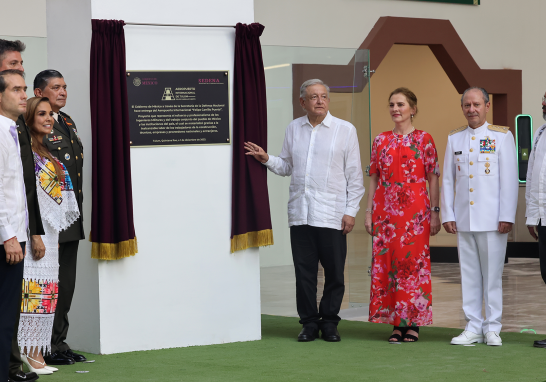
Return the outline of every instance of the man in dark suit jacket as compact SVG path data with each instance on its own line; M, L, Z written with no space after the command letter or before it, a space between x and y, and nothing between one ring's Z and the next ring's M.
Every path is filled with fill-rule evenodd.
M40 236L44 234L37 196L33 156L30 144L30 133L26 127L22 116L20 116L17 122L17 129L23 168L23 174L27 200L28 220L31 239L32 255L36 258L42 258L45 254L45 247ZM21 54L25 49L25 45L20 41L10 41L0 39L0 71L11 69L15 69L24 72L23 62ZM34 373L24 373L21 369L22 363L17 340L20 312L20 303L17 308L17 317L12 340L12 349L10 358L9 377L12 381L34 381L39 377Z
M55 121L52 131L44 139L44 143L51 153L65 165L72 181L74 190L77 197L80 211L80 218L66 230L61 232L59 238L59 296L54 321L52 339L52 353L44 358L47 364L56 365L70 364L74 361L81 362L87 360L84 356L73 352L65 341L69 327L68 316L75 288L77 256L79 241L85 238L82 220L82 208L83 196L82 192L83 146L78 133L75 122L66 114L59 110L66 105L67 95L67 86L61 73L55 70L44 70L37 75L34 81L34 92L35 96L48 98L54 114Z

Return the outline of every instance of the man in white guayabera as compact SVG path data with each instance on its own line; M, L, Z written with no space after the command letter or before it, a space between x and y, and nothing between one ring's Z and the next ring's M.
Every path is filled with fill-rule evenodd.
M340 319L338 315L344 293L344 270L347 248L346 236L353 228L360 201L365 193L356 128L350 123L332 116L329 112L329 87L317 78L303 82L300 91L300 103L307 115L292 121L287 128L281 154L277 157L266 153L262 148L251 142L245 142L246 155L251 155L276 175L291 176L288 209L292 254L295 268L297 309L303 329L298 336L298 342L314 341L321 330L323 340L332 342L341 341L337 326ZM317 277L319 260L324 269L325 280L323 296L317 310Z
M546 283L546 193L544 192L546 184L546 133L546 123L536 131L533 140L532 150L528 158L528 168L526 178L526 224L530 234L539 244L539 249L540 269L542 278ZM546 92L542 98L542 105L543 119L546 120ZM534 347L546 348L546 339L534 341Z
M19 115L26 111L27 101L26 86L22 71L12 69L0 71L0 380L4 381L8 380L8 372L13 333L21 298L21 284L23 276L25 245L28 240L26 197L16 121Z

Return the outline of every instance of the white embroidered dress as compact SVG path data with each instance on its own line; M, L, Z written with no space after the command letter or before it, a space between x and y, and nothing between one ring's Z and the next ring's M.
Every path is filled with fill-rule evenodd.
M36 261L32 255L32 249L29 244L24 263L24 268L21 313L18 335L18 343L21 349L27 348L27 354L37 347L44 353L49 353L51 349L51 339L54 317L58 296L58 246L59 232L66 229L77 220L80 214L77 202L68 172L62 163L57 162L63 170L65 178L63 182L59 181L52 162L34 153L35 170L38 199L45 235L41 236L46 249L44 258Z

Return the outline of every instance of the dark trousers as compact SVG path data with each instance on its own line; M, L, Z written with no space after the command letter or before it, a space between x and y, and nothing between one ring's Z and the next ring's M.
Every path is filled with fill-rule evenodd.
M10 265L6 263L6 254L3 244L0 248L0 381L7 381L12 340L14 333L14 327L18 316L17 312L20 311L20 305L22 293L22 284L24 265L24 261L14 265ZM24 252L25 243L23 242L21 246Z
M319 326L325 323L332 323L337 325L340 320L339 313L345 289L344 280L344 271L347 249L346 236L339 230L302 225L290 227L291 245L296 277L296 292L297 308L301 324L306 325ZM317 311L317 277L319 260L324 270L325 281L323 295Z
M68 313L70 309L74 293L76 280L77 256L79 241L70 241L72 242L61 243L59 249L59 289L58 300L54 320L52 338L52 352L58 351L62 352L70 349L69 345L65 342L69 328Z
M19 303L19 307L17 310L16 321L14 326L14 330L12 340L12 344L10 357L9 370L9 375L14 375L17 371L21 369L23 363L21 357L20 348L19 350L17 335L18 337L18 330L19 326L21 309L20 310L21 300L20 298ZM31 256L31 254L28 255ZM22 298L22 292L21 295Z
M546 283L546 226L542 226L540 222L537 228L539 240L539 251L540 265L541 275L545 283Z

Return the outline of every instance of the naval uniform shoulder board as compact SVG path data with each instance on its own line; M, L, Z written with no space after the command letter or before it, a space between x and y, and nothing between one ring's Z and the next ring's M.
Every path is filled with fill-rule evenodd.
M449 137L450 136L463 131L467 129L468 125L464 125L466 126L462 126L454 130L453 130L449 133Z
M488 125L488 129L490 130L499 132L504 133L506 134L509 130L509 127L502 126L496 125Z

